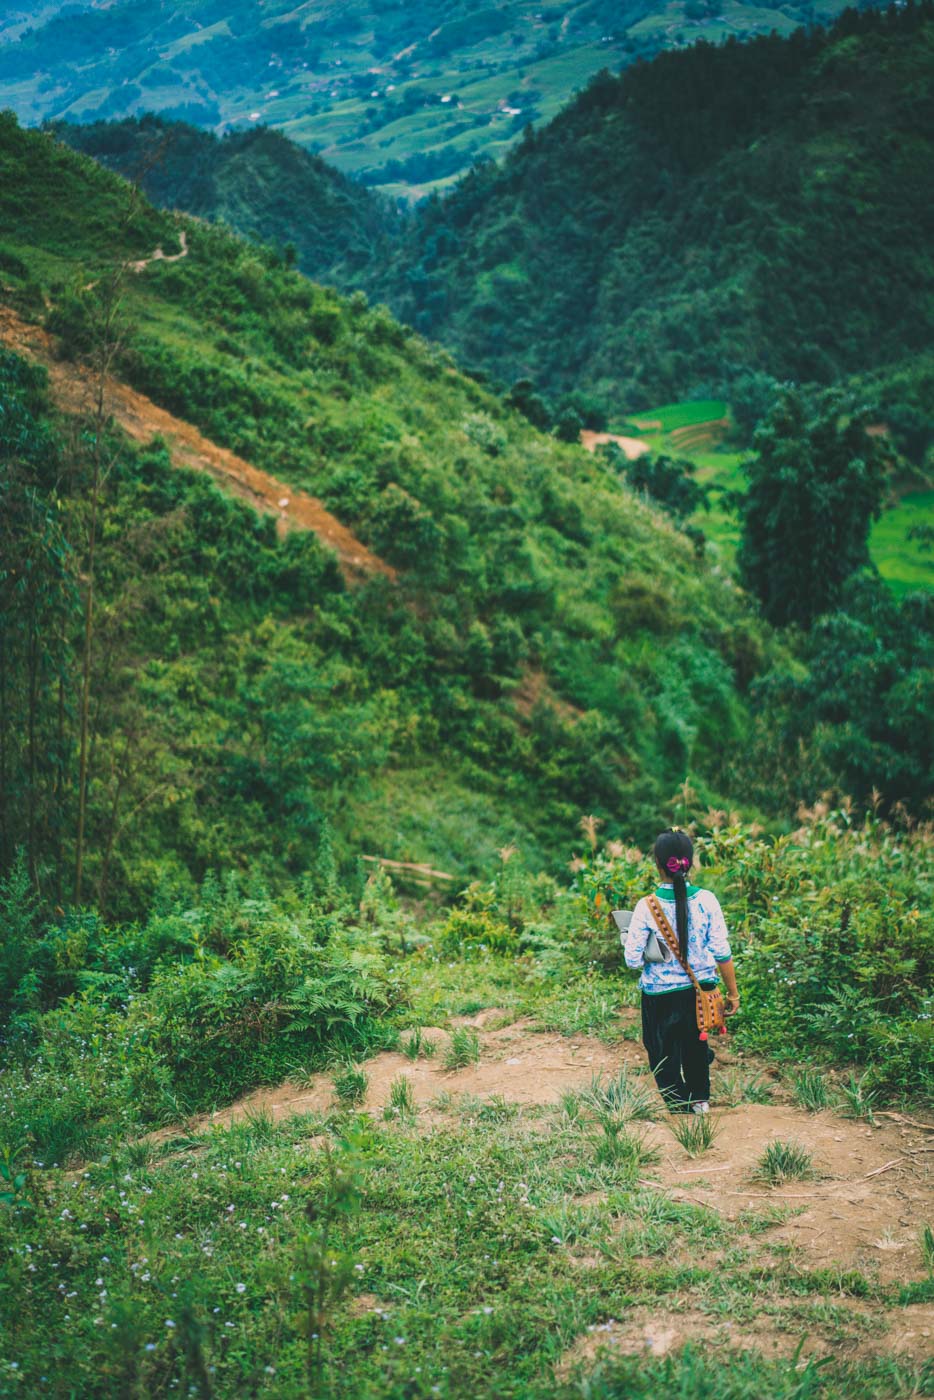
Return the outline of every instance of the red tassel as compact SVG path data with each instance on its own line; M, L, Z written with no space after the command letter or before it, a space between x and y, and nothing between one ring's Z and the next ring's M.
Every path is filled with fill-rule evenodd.
M719 1028L719 1034L724 1037L727 1033L727 1027L724 1025Z
M704 1042L708 1040L708 1035L706 1030L702 1030L699 1035L699 1040Z

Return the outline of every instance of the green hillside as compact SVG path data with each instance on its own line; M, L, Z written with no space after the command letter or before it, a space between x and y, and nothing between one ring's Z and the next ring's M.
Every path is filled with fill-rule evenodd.
M168 122L152 114L139 118L79 125L61 121L54 128L57 137L140 185L154 204L225 224L242 235L284 251L291 244L299 267L311 274L328 273L328 280L346 284L379 261L385 241L399 226L393 205L344 176L334 167L267 127L229 134L222 138L184 122Z
M276 532L207 484L170 469L165 450L119 448L103 499L101 604L114 629L94 652L97 733L91 787L89 878L98 882L112 836L109 886L133 892L216 865L298 872L316 858L327 820L343 855L362 850L469 871L491 848L516 838L545 860L567 840L585 810L646 832L688 775L711 799L728 798L726 735L739 745L746 720L744 693L764 654L763 632L735 585L709 569L665 517L620 488L615 472L596 459L546 436L361 296L345 301L221 230L157 213L94 162L5 119L0 150L0 220L4 295L29 316L45 317L69 355L93 349L115 260L173 246L184 228L190 255L123 278L120 374L165 407L293 487L311 490L400 574L348 590L314 538ZM10 662L36 714L7 712L6 779L15 808L38 783L30 825L38 869L73 832L73 800L61 801L63 744L72 768L80 630L59 581L60 641L29 684L30 647ZM18 411L7 422L8 500L28 491L41 541L49 519L65 530L67 598L77 589L87 550L88 450L49 420L40 389L19 359L4 370ZM63 675L68 714L59 715L53 677ZM4 606L22 608L15 586Z
M654 6L646 0L511 0L479 7L464 0L326 0L296 7L288 0L267 0L261 7L243 0L184 0L178 4L119 1L106 7L52 3L24 14L15 7L0 22L0 107L9 106L28 124L58 118L84 122L154 111L219 130L261 122L277 128L367 182L413 196L446 183L479 156L500 156L530 122L548 121L597 71L664 48L778 30L782 33L840 12L842 0L760 6L737 0L678 0Z
M827 385L855 374L899 372L901 398L913 397L904 375L931 344L934 321L932 202L921 199L934 156L934 15L928 3L882 14L849 12L834 29L661 55L616 77L602 75L552 123L526 138L501 166L487 165L424 206L378 290L404 318L504 384L526 376L550 396L584 390L617 415L679 398L733 397L732 386L750 372ZM882 383L881 408L920 406L888 402Z

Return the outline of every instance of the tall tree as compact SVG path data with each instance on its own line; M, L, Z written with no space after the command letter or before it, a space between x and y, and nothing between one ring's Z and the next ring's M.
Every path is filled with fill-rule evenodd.
M869 563L868 542L871 521L881 513L889 468L884 447L866 431L867 410L849 411L839 395L828 394L812 406L800 391L785 388L753 441L757 454L746 469L749 485L742 506L742 534L738 557L742 580L760 599L765 616L778 625L796 624L806 627L837 604L844 581Z

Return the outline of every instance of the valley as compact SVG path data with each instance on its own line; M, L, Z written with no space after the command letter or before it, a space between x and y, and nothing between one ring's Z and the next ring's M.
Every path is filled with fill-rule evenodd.
M16 0L0 23L0 294L0 1400L255 1400L913 1400L934 1394L934 382L932 212L920 197L934 150L934 2L875 9L581 3L222 0L24 6ZM670 910L669 965L649 956L646 894Z
M765 8L730 0L717 6L702 0L675 0L654 10L633 4L608 4L603 0L513 0L479 9L464 3L373 4L371 0L295 6L276 0L256 15L255 7L233 0L227 3L136 6L123 1L105 12L93 5L46 5L39 13L11 11L0 30L0 84L6 104L27 124L55 118L83 122L153 111L220 132L266 124L387 194L413 200L447 186L476 159L498 158L517 142L525 126L547 122L598 72L669 47L767 32L789 33L800 23L831 19L843 7L839 0Z

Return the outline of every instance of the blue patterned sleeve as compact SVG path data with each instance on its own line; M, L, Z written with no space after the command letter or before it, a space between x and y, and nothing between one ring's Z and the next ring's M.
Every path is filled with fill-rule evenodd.
M711 892L705 890L705 910L707 918L706 942L717 963L729 961L732 955L726 923L719 901Z
M636 905L626 938L624 948L625 962L629 968L638 970L643 968L643 957L649 934L655 926L650 914L646 900L642 899Z

